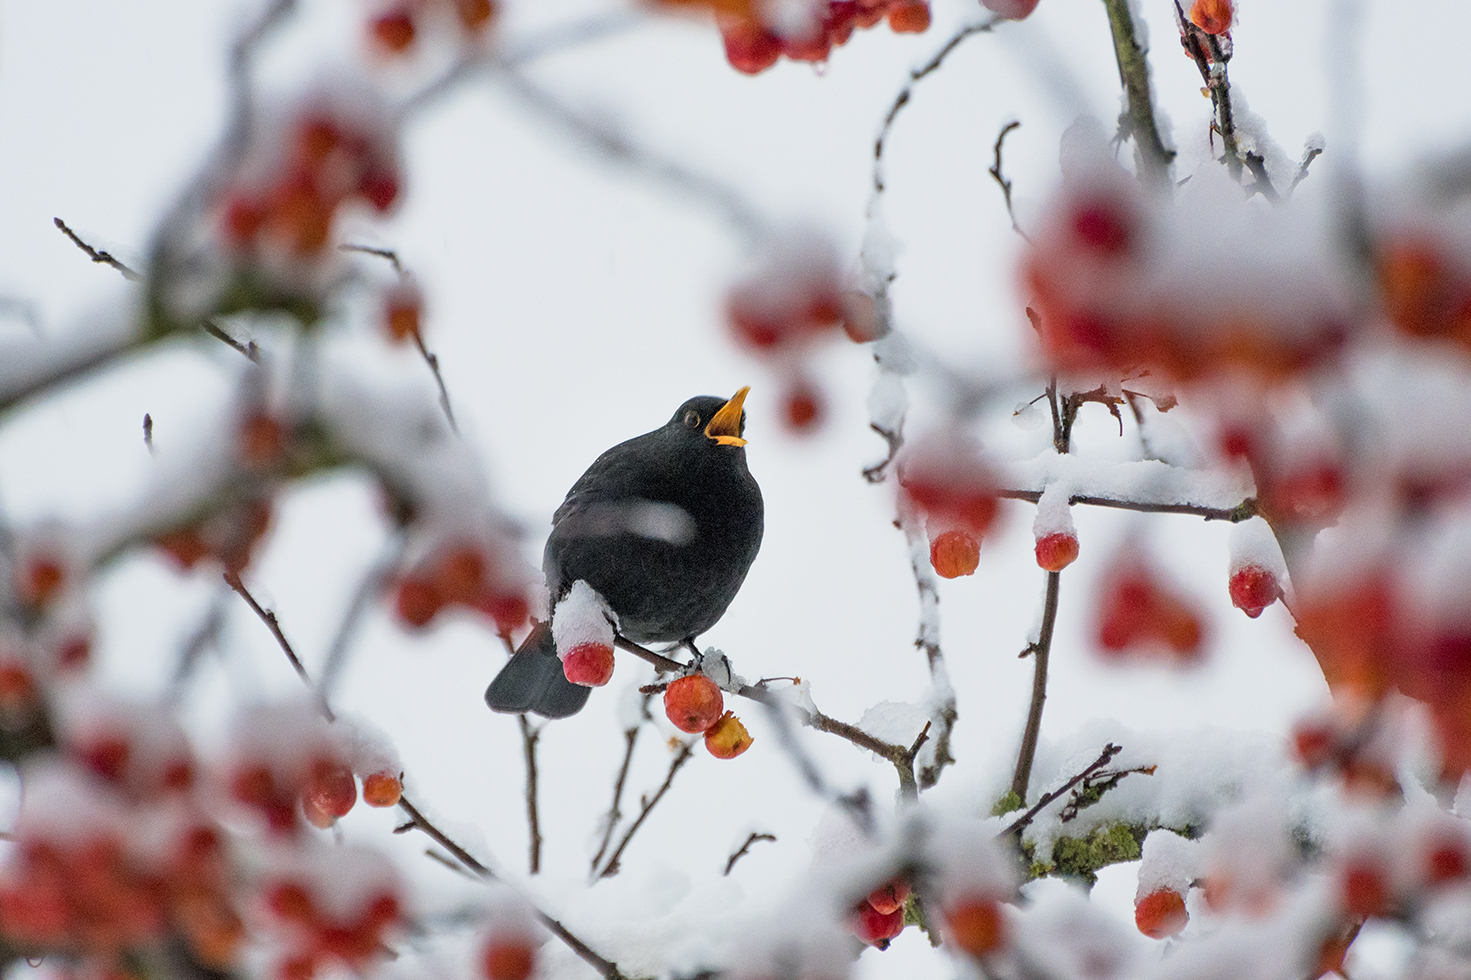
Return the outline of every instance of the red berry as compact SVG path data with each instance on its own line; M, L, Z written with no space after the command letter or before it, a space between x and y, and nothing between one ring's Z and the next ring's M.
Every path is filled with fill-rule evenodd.
M362 177L358 184L357 193L373 207L380 214L388 211L398 199L401 189L399 179L394 172L384 169L369 169Z
M403 10L394 10L381 15L372 22L370 30L374 42L387 52L393 54L398 54L407 50L416 38L416 27L410 14Z
M1331 726L1320 723L1303 723L1294 728L1293 739L1295 753L1305 766L1311 769L1317 768L1329 760L1336 746L1336 736Z
M1190 9L1190 20L1208 34L1218 35L1225 32L1230 28L1234 14L1232 0L1195 0Z
M52 556L38 555L26 560L17 581L17 591L24 602L32 606L40 606L47 602L62 586L65 577L61 562Z
M999 949L1005 942L1006 929L999 902L988 898L969 898L960 900L945 909L944 916L950 939L957 948L973 956L980 957Z
M1363 918L1381 913L1386 910L1389 904L1390 892L1383 870L1374 864L1361 860L1350 862L1343 870L1341 881L1341 892L1345 911L1352 917Z
M974 536L965 531L952 530L941 533L931 542L930 555L931 565L942 578L952 579L973 574L979 564L979 543Z
M424 627L435 617L445 603L433 583L421 578L410 576L401 581L398 590L395 607L400 620L413 627Z
M1075 534L1068 532L1060 532L1046 535L1037 539L1034 550L1037 563L1042 569L1051 572L1059 572L1074 562L1079 554L1079 542Z
M369 775L363 779L362 794L363 801L371 807L382 808L397 805L402 794L402 784L398 776L389 772L377 772Z
M599 687L607 684L611 678L614 670L614 653L612 648L604 644L592 642L576 644L562 659L564 675L569 682L590 687Z
M728 62L739 71L752 76L773 66L782 52L781 40L766 31L757 23L745 19L721 27L722 37Z
M1228 588L1232 603L1252 618L1260 616L1264 609L1276 601L1281 596L1281 589L1274 575L1269 571L1257 565L1245 565L1231 575Z
M478 600L483 589L486 562L480 551L471 546L462 546L449 551L440 558L433 573L434 589L444 602L472 605Z
M799 382L784 394L782 407L783 419L789 429L798 432L808 432L819 423L823 414L821 398L815 388L803 382Z
M486 980L527 980L533 971L535 964L534 950L525 941L511 941L501 940L490 942L486 947L483 958L483 969Z
M1129 250L1132 239L1129 217L1117 203L1105 200L1081 201L1074 211L1072 217L1073 231L1081 242L1090 249L1106 255L1117 255Z
M316 766L305 794L320 809L335 819L344 816L351 811L357 800L357 787L351 770L341 763L325 761Z
M862 941L879 949L886 949L890 940L898 935L904 928L904 917L902 909L897 908L888 913L881 913L865 900L857 909L853 923L853 930Z
M910 892L910 887L907 881L900 879L896 879L872 891L866 901L877 911L883 914L887 914L902 907Z
M491 0L456 0L456 10L461 26L468 32L475 33L485 28L495 14L495 7Z
M750 746L753 740L746 728L733 713L727 711L712 725L705 732L705 746L711 755L721 759L731 759L745 752Z
M1189 919L1183 895L1172 889L1161 889L1136 900L1135 907L1135 922L1140 932L1153 939L1164 939L1179 934L1185 927Z
M1458 841L1447 841L1431 849L1426 859L1425 876L1428 883L1437 884L1463 880L1468 874L1468 858L1466 846Z
M723 711L723 696L718 686L707 676L697 674L676 679L666 688L664 699L666 715L674 726L687 733L700 733L706 731L720 718Z
M253 414L243 422L239 436L241 457L248 466L256 468L267 467L276 461L282 452L286 441L285 427L277 419L265 414Z

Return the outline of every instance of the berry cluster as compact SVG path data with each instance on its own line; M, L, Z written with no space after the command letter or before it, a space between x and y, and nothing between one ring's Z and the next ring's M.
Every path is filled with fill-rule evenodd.
M772 365L784 378L781 419L794 432L811 432L825 415L821 389L810 377L807 363L816 346L832 336L840 325L856 339L871 340L860 326L864 321L859 294L845 291L831 247L821 240L799 235L773 243L756 267L727 293L725 318L736 342Z
M1116 557L1102 583L1095 620L1095 636L1100 652L1109 657L1133 654L1151 658L1160 657L1178 663L1191 663L1201 655L1206 633L1206 622L1195 602L1166 583L1143 555L1131 551Z
M500 632L508 634L524 625L530 612L526 585L509 560L485 544L459 541L442 544L404 574L396 586L395 611L404 624L417 628L425 627L447 607L459 606L477 611L489 617Z
M390 143L374 125L341 110L325 106L303 110L285 126L280 153L259 179L238 179L223 195L220 206L220 232L227 246L236 254L294 260L322 256L330 242L333 222L341 207L355 201L382 215L391 209L400 197L399 169Z
M279 870L263 885L264 904L281 936L284 955L276 966L276 980L309 980L333 965L360 973L384 952L384 938L401 921L400 889L393 869L378 852L350 846L311 851L297 857L292 868Z
M206 559L212 559L222 565L225 571L239 576L249 566L257 546L269 529L272 515L272 505L269 497L260 496L247 498L225 505L195 522L160 534L154 540L155 545L173 559L181 569L190 570Z
M672 681L665 690L664 701L666 715L672 724L681 731L693 734L704 733L706 749L717 758L728 759L740 755L749 748L753 740L743 724L733 713L724 710L724 700L720 689L712 679L703 674L690 674Z
M409 54L427 31L432 31L438 22L449 21L464 41L475 41L485 36L498 12L498 4L492 0L390 0L368 22L368 37L373 48L387 56L395 57Z
M909 882L902 878L896 878L876 888L864 899L858 903L853 911L851 920L854 933L865 943L884 950L905 926L905 904L910 892Z
M941 577L952 578L971 574L978 568L980 540L993 524L999 512L996 478L976 447L958 437L941 435L913 444L899 462L898 477L901 498L905 505L922 514L931 537L930 557L932 566Z
M855 29L868 29L887 19L890 29L897 33L922 33L928 29L931 19L928 0L824 0L820 17L804 31L786 37L778 33L752 9L729 11L717 15L728 62L740 72L755 75L771 67L784 55L794 61L821 63L828 59L833 48L846 44Z

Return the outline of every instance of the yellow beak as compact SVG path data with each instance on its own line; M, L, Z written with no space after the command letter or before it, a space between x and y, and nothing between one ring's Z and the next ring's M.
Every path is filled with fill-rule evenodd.
M714 415L706 427L705 434L721 445L740 447L745 445L746 441L740 437L743 402L750 390L750 386L743 386Z

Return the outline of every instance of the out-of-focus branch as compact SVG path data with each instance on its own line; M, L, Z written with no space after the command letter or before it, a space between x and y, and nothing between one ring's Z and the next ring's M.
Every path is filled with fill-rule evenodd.
M141 281L142 275L132 269L107 251L97 249L86 242L59 217L53 219L56 227L95 263L107 265L115 269L126 279L130 281Z
M682 743L671 764L665 779L653 796L642 800L640 812L622 838L597 877L600 879L610 877L619 871L621 856L632 839L654 808L667 792L676 774L691 756L696 740L692 739Z
M1156 186L1167 186L1168 168L1175 155L1173 151L1165 148L1157 126L1151 93L1147 59L1137 40L1129 0L1103 0L1107 13L1121 81L1126 94L1127 112L1120 121L1126 135L1134 136L1140 173L1148 182Z
M1189 503L1163 503L1135 501L1088 495L1073 495L1069 497L1069 505L1078 504L1146 513L1178 514L1202 517L1206 520L1220 520L1237 524L1258 514L1256 498L1248 498L1233 508L1218 508ZM1040 500L1041 492L1036 490L1002 489L995 492L998 497L1035 503Z
M776 842L777 838L773 834L762 832L752 832L738 850L731 854L722 875L728 877L735 865L740 859L748 854L754 843L761 842Z
M874 143L873 190L875 194L882 194L885 189L882 167L886 141L893 124L901 111L910 101L915 84L939 69L947 57L968 38L978 34L991 32L997 24L1006 19L998 15L966 26L950 37L927 63L921 67L911 70L909 79L897 95L886 114Z
M1002 150L1006 136L1014 130L1020 128L1021 124L1019 120L1011 120L1001 128L994 145L994 161L988 172L999 186L1002 192L1006 209L1013 229L1021 238L1031 244L1031 239L1019 226L1014 212L1012 192L1013 182L1003 176L1002 165Z
M540 872L542 840L538 808L538 778L536 752L540 731L531 724L526 714L522 713L518 717L523 740L524 755L526 764L526 800L529 834L529 855L528 860L529 874L536 875Z
M915 581L920 604L919 624L915 644L925 655L933 690L940 697L934 716L938 724L931 764L919 768L918 776L919 789L928 789L936 784L945 767L955 762L950 749L952 732L959 715L954 690L950 683L940 642L939 591L933 568L928 563L923 531L911 519L901 520L901 527L909 544L911 571Z
M197 668L204 652L217 644L225 621L226 606L230 595L230 588L220 588L212 598L204 617L185 642L180 652L166 698L167 703L175 704L180 700L187 682Z
M352 641L365 618L373 601L381 594L401 562L406 539L401 532L396 532L388 539L378 560L364 573L330 644L320 675L319 688L324 698L330 697L345 665Z
M739 190L708 174L699 172L637 144L624 135L577 112L508 63L494 62L495 76L505 89L541 117L555 124L609 160L647 177L657 184L708 206L730 224L749 242L758 242L771 236L773 226Z

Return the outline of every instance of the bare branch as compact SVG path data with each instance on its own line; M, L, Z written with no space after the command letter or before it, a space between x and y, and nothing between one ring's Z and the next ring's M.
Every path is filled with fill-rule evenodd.
M385 544L383 551L376 562L363 575L329 647L321 672L319 688L324 698L329 697L342 673L353 640L373 602L380 594L398 567L402 558L405 541L403 533L394 533Z
M1109 742L1094 762L1070 779L1060 787L1044 795L1029 809L1007 827L998 837L1014 834L1019 837L1022 832L1044 808L1108 764L1122 747Z
M615 635L615 645L629 652L651 664L659 671L681 673L686 669L686 665L648 649L639 644L620 635Z
M391 249L352 243L343 243L338 246L340 251L364 254L385 259L390 263L397 274L401 277L408 275L395 250Z
M683 743L672 761L667 775L663 783L651 798L646 798L642 803L641 810L625 834L598 876L599 879L609 877L618 873L622 854L649 814L668 791L676 774L691 756L696 740L692 739Z
M968 25L949 38L929 61L920 68L911 70L910 79L900 91L886 114L874 144L873 189L876 194L883 194L885 187L882 172L883 156L888 135L899 113L910 101L915 84L939 69L947 57L969 37L983 33L989 33L1006 18L996 15L982 21Z
M1198 516L1208 520L1220 520L1237 524L1258 514L1256 498L1248 498L1233 508L1217 508L1189 503L1159 503L1135 501L1088 495L1072 495L1069 499L1070 506L1079 504L1146 513L1159 513ZM1009 489L1001 489L996 492L998 497L1037 503L1041 496L1041 491Z
M1014 211L1012 193L1013 182L1002 175L1002 150L1005 139L1008 134L1022 125L1019 120L1011 120L1001 128L994 145L994 163L987 171L1001 188L1006 208L1013 230L1021 237L1030 244L1032 239L1019 227Z
M538 776L536 758L536 749L540 734L540 730L532 726L526 714L517 715L523 739L524 754L526 765L526 800L529 834L529 875L536 875L540 871L542 839L538 811Z
M301 661L285 636L273 611L264 609L247 589L237 574L227 570L224 574L224 580L250 607L267 626L301 680L313 694L318 703L319 710L329 722L335 721L335 715L327 701L315 684Z
M864 468L862 472L864 479L871 483L880 483L885 479L888 468L892 465L904 443L902 432L898 429L892 430L870 423L870 429L882 437L887 445L887 453L885 458L878 463Z
M734 866L740 859L748 854L752 845L758 842L776 842L777 838L773 834L762 832L752 832L738 850L731 854L722 875L728 877Z
M205 320L202 325L203 331L234 349L253 362L260 363L259 350L255 342L251 341L247 344L242 344L211 320Z
M1310 167L1314 160L1323 153L1323 148L1314 146L1307 146L1297 171L1289 187L1289 194L1295 191L1297 187L1308 176Z
M59 216L53 219L56 227L95 263L107 265L117 270L126 279L130 281L141 281L143 276L132 269L105 250L99 250L82 240Z
M596 880L599 867L622 817L621 800L641 726L624 729L625 752L615 781L612 801L605 819L604 835L597 851L590 862L590 875ZM646 709L649 699L646 694L643 703Z
M196 669L204 651L216 645L225 622L226 607L230 594L230 589L220 588L213 597L203 619L189 636L181 649L165 701L170 704L177 704L182 696L186 683Z
M1048 572L1043 616L1038 641L1029 648L1034 658L1034 678L1030 706L1011 786L1011 790L1021 802L1026 799L1045 702L1050 652L1058 608L1060 585L1060 571Z
M428 350L420 333L417 329L412 333L412 338L419 353L431 371L438 389L441 408L452 431L459 434L457 423L451 406L447 388L443 379L437 356Z
M1175 155L1173 151L1165 148L1156 123L1151 93L1147 59L1137 40L1129 0L1103 0L1108 16L1121 82L1124 88L1128 108L1120 123L1125 135L1134 137L1140 175L1155 185L1167 185L1168 168Z

